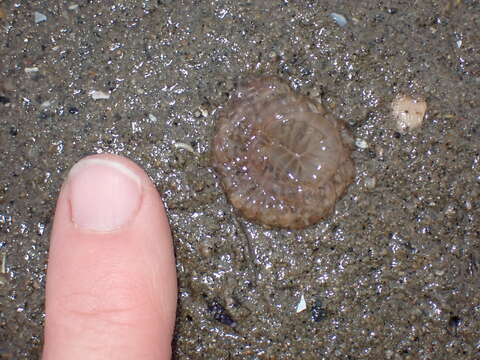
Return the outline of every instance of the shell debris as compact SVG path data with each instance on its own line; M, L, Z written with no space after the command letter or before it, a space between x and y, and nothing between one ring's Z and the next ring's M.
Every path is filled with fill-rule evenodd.
M366 140L365 140L361 138L356 138L355 141L356 148L357 147L361 149L365 149L368 148L369 145Z
M33 67L27 67L24 69L25 73L29 74L38 72L39 70L39 68L35 66Z
M37 24L43 22L47 20L47 16L42 13L35 11L34 14L34 22Z
M427 108L427 104L425 100L421 99L415 99L409 96L400 94L396 97L392 103L392 114L396 124L396 128L399 132L404 133L410 130L416 129L421 127Z
M8 277L7 270L7 263L6 254L5 252L1 252L0 259L0 287L5 285L7 282L7 275ZM0 354L1 356L1 352Z
M175 148L176 149L181 149L185 150L194 154L196 154L196 152L191 145L186 143L180 142L174 142L173 145Z
M340 27L344 27L346 26L348 22L345 16L341 14L333 12L329 15L331 19L333 19Z
M110 98L110 94L109 94L105 92L96 90L93 90L89 92L90 96L95 100L105 100Z
M305 298L303 294L302 293L299 303L297 305L296 309L296 313L299 313L303 311L307 308Z

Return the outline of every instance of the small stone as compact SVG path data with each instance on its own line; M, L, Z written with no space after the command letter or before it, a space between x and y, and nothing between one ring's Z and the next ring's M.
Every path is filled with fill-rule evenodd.
M68 111L71 114L77 114L79 113L79 109L76 107L73 106L69 108Z
M376 179L373 177L367 177L365 180L365 187L370 190L375 188L376 184Z
M400 133L404 133L410 130L418 128L422 125L425 114L427 109L427 105L425 101L421 99L413 99L412 97L404 95L398 95L395 99L392 104L392 115L395 120L396 124L396 128Z
M68 6L68 10L72 10L71 11L78 9L79 5L77 4L72 4Z
M311 312L312 320L315 322L320 322L326 319L328 314L327 315L327 311L323 306L321 301L317 301L313 307L312 306Z
M108 94L102 91L101 91L94 90L90 92L91 97L95 100L109 99L110 98L110 94Z
M235 321L233 320L231 316L222 305L218 302L214 300L208 303L207 309L213 316L214 319L219 322L223 324L228 326L235 327L236 325Z
M10 103L10 99L8 97L4 96L0 96L0 104L4 105L8 103Z
M46 15L43 14L39 12L34 12L34 20L36 24L46 21L47 19Z
M448 323L448 327L453 329L455 334L456 334L458 326L461 324L462 320L458 315L451 315L449 320Z
M206 259L207 259L211 258L213 250L213 245L208 241L203 241L199 246L199 251L200 255Z

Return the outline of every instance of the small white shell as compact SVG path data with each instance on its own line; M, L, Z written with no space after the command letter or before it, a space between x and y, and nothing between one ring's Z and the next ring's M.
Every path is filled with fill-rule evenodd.
M299 313L303 311L307 308L305 299L303 293L299 302L297 305L296 309L296 313Z
M47 19L46 15L43 14L39 12L34 12L34 21L36 24L42 22L46 21Z
M330 15L331 18L341 27L345 27L347 24L348 23L346 17L341 14L333 12Z
M196 153L192 146L186 143L180 142L174 142L174 144L173 144L176 149L182 149L190 152L195 154Z
M355 144L358 148L363 149L369 148L368 147L369 145L366 140L365 140L361 138L356 138L355 140Z
M409 130L418 128L422 125L424 117L426 112L427 106L426 102L422 99L413 99L412 97L405 95L398 95L392 103L392 114L394 119L396 123L396 127L399 132L403 133Z
M95 90L91 90L90 93L91 97L95 100L103 100L108 99L110 98L110 94L106 93L102 91Z

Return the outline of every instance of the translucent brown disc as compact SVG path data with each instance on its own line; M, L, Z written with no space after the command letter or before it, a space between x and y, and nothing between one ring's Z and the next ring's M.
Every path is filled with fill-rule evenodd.
M222 185L229 200L245 218L270 226L297 229L306 227L319 221L331 212L336 202L354 178L354 165L350 157L351 147L345 139L349 138L344 124L337 120L318 103L293 91L286 82L277 77L271 76L251 79L241 85L220 114L213 143L213 165L222 178Z

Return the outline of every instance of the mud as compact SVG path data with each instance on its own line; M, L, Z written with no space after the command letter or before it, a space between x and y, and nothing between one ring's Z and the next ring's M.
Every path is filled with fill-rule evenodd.
M480 359L480 105L480 5L476 0L376 1L238 1L230 0L208 1L15 1L5 0L0 5L0 261L5 260L5 273L0 273L0 359L38 359L41 349L46 261L48 252L48 234L59 189L68 169L85 154L109 152L125 155L143 166L159 188L165 202L175 242L179 287L179 302L174 343L175 357L183 359ZM320 98L327 109L350 126L359 146L353 154L358 175L332 216L313 227L300 231L268 229L243 220L228 203L211 166L210 147L218 112L240 79L252 74L277 74L303 94ZM404 134L397 132L391 113L391 103L398 93L425 99L428 107L422 127ZM333 12L346 16L347 24L342 27L329 16ZM94 100L90 95L95 90L110 94L110 99ZM34 23L35 10L47 16L45 21ZM296 313L302 294L307 308Z

